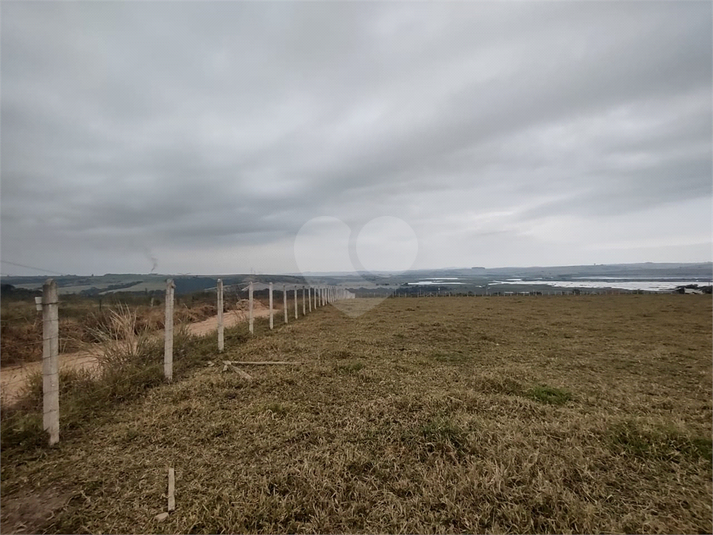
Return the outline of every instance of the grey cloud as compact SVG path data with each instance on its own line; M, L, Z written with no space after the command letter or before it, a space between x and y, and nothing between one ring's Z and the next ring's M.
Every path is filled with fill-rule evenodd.
M711 195L711 5L705 2L440 3L73 3L11 2L2 4L2 232L4 256L22 262L21 238L34 239L44 226L80 250L87 235L122 241L201 249L203 243L282 244L312 217L329 214L359 225L380 214L407 217L428 243L429 222L453 215L455 225L468 220L468 210L510 210L512 227L469 229L471 237L499 235L506 242L531 220L576 214L593 220L624 212L636 213ZM710 220L710 213L698 212L697 221Z

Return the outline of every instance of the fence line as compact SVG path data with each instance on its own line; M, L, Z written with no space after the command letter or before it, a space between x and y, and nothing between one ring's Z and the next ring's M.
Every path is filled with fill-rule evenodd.
M59 405L59 312L60 306L56 281L50 278L44 283L42 297L35 298L37 309L42 311L42 344L43 428L48 432L50 445L56 444L60 438ZM175 285L172 279L166 280L164 336L164 376L167 382L171 382L173 377L174 314L175 302ZM312 311L312 307L317 308L340 300L356 298L356 294L345 289L331 286L307 287L302 286L302 306L303 316ZM643 291L609 290L591 291L575 289L567 291L507 292L499 291L489 295L519 296L564 295L609 295L651 293ZM216 284L218 327L218 352L224 351L224 326L223 322L224 302L224 288L222 279L218 279ZM254 283L249 283L249 332L254 335ZM270 330L274 327L274 307L273 282L269 286L269 294ZM287 285L283 285L284 321L288 324L288 292ZM483 294L458 294L453 291L441 295L430 293L433 297L444 297L454 295L462 297L481 296ZM298 319L298 288L294 286L295 319ZM394 293L389 297L417 297L413 294L402 294ZM27 322L26 318L11 320ZM12 383L25 379L19 378Z
M43 356L42 365L43 387L43 427L49 434L49 445L56 444L59 440L60 431L59 412L59 304L57 283L51 278L44 283L42 296L35 299L37 309L43 312ZM164 333L164 376L167 382L173 381L173 361L175 282L169 278L166 282ZM312 311L312 297L314 297L314 307L322 306L340 299L354 299L356 294L332 287L308 288L302 286L302 304L303 316L307 315L307 310ZM224 324L223 320L224 298L224 287L222 279L218 279L216 284L217 302L217 322L218 352L224 352ZM253 282L249 283L249 332L254 335L254 289ZM270 330L273 329L273 283L269 283ZM288 324L287 285L283 285L284 319ZM298 308L299 300L297 287L294 287L295 319L298 319Z

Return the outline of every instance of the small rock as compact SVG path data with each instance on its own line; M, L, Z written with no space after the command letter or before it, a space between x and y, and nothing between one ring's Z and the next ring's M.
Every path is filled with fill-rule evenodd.
M161 522L167 519L169 515L169 513L167 512L163 512L161 513L156 515L155 518L157 521Z

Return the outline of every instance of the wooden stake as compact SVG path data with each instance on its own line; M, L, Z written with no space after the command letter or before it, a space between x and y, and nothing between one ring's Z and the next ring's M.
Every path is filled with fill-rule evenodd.
M175 510L175 473L174 468L168 468L168 505L167 509L169 512Z

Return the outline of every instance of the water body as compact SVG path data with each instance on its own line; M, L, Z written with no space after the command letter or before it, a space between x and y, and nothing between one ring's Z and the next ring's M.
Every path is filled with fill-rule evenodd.
M541 280L525 281L519 280L494 281L490 284L543 285L564 288L577 288L600 289L606 288L628 290L661 291L669 291L673 290L677 287L692 284L697 284L702 287L711 284L710 281L688 280L617 280L613 277L608 279L592 280L563 281L553 280L545 281Z
M423 286L431 286L438 285L436 286L453 285L462 285L466 283L460 282L455 282L450 280L446 281L442 279L436 280L426 280L415 282L407 283L408 285Z

